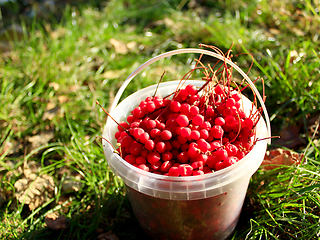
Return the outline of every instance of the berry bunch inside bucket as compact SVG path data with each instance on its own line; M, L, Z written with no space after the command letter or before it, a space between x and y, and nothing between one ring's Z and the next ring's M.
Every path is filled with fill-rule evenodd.
M244 112L242 91L249 86L243 82L238 83L232 80L232 67L223 64L216 70L209 65L205 67L198 58L198 65L184 76L176 90L167 96L158 96L156 92L139 103L127 117L126 121L118 123L118 130L115 135L119 147L117 151L124 160L136 167L152 173L176 177L202 175L223 169L241 160L253 147L257 140L255 136L255 127L261 116L261 110L253 101L251 111ZM204 75L204 83L201 88L188 83L188 79L195 69L200 69Z

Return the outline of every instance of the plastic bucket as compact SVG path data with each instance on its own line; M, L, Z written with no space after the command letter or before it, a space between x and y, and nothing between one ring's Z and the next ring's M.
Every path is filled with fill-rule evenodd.
M113 147L103 139L104 152L109 165L115 175L120 176L127 187L127 193L134 212L143 230L154 239L225 239L231 235L238 221L248 186L250 178L259 167L264 157L266 151L268 140L258 141L250 152L238 162L222 170L203 175L183 177L172 177L150 173L137 168L127 162L114 152ZM148 96L153 96L157 85L150 86L134 93L117 105L122 93L131 79L145 67L159 59L177 54L195 52L209 55L221 59L221 56L210 51L198 49L181 49L160 55L150 60L142 65L130 75L119 90L111 107L110 114L116 121L124 121L132 109ZM226 61L231 65L250 83L251 82L264 111L265 119L261 118L256 127L256 135L258 139L267 138L271 136L269 118L261 97L253 84L246 74L233 63ZM103 137L116 144L115 135L118 126L112 119L108 118L104 130ZM173 92L180 81L160 83L157 91L157 95L165 96ZM243 106L245 111L249 111L253 104L244 97ZM190 80L187 82L199 87L203 86L203 81Z

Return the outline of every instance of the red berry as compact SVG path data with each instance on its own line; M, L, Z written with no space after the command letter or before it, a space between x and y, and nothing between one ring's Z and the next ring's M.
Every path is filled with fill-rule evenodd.
M227 158L228 156L228 154L226 150L221 148L219 149L218 149L214 152L214 156L216 156L219 160L223 160Z
M125 159L124 157L125 161L126 161L131 164L134 164L136 160L136 157L132 155L127 155L126 157L125 155Z
M237 122L234 116L229 115L229 117L228 115L225 119L226 124L232 126L236 124Z
M160 161L160 154L157 152L150 152L147 157L147 161L151 164L155 164L156 162Z
M138 168L145 171L149 171L149 166L148 168L145 164L141 164L137 166Z
M221 117L217 117L215 120L215 125L218 125L223 126L225 123L225 119Z
M155 145L154 141L152 140L147 140L144 145L145 145L145 147L146 149L151 151L152 150L154 149Z
M182 127L180 131L180 135L183 137L187 138L190 137L191 133L191 129L187 127Z
M200 139L200 135L201 136L199 131L197 130L192 130L190 134L191 139L196 140Z
M183 144L187 142L188 140L188 138L184 137L182 137L181 135L177 137L179 138L177 139L180 144Z
M236 101L235 100L234 98L228 98L226 102L226 107L230 108L234 106Z
M210 146L212 151L221 147L222 146L219 141L214 141L210 143Z
M172 133L168 130L163 130L160 135L163 140L168 140L172 138Z
M162 154L161 156L163 161L168 161L172 160L172 153L168 151L167 151L163 153Z
M156 126L156 121L151 119L147 121L147 125L146 125L148 129L154 129Z
M147 140L149 140L150 137L148 133L147 132L143 132L140 136L139 140L140 140L141 143L145 144Z
M172 165L173 165L171 161L168 160L168 161L163 162L160 168L162 172L168 172Z
M180 103L176 101L172 101L170 105L170 109L174 112L179 112L180 110L181 104Z
M132 144L130 148L130 153L134 156L140 156L140 154L142 150L143 146L139 143L136 142Z
M224 133L224 131L221 126L217 125L216 125L212 127L210 131L210 134L214 136L214 138L218 139L222 138L222 137Z
M179 171L178 167L176 167L172 166L169 170L168 172L168 176L174 176L178 177L179 175Z
M183 127L185 127L189 125L189 120L187 116L182 114L178 116L176 120L179 125Z
M200 138L205 139L205 140L208 139L209 135L209 134L208 130L204 129L201 129L200 132Z
M181 103L180 112L185 115L188 114L189 114L190 110L190 105L187 103L183 103L182 105Z
M209 105L205 111L205 115L206 119L209 119L213 117L215 113L213 107Z
M155 128L154 128L152 129L151 129L149 133L152 138L156 138L160 136L161 132L159 129Z
M191 167L189 164L182 164L178 167L179 175L182 176L191 176L193 171L192 165Z
M201 126L199 125L203 124L204 120L204 117L202 115L198 114L196 115L192 118L192 122L194 125Z
M136 163L136 164L140 165L141 164L146 164L146 158L142 156L138 156L135 161Z
M248 118L247 117L244 121L244 124L247 128L252 129L254 124L253 123L252 119Z
M121 147L125 147L130 146L132 145L134 141L131 136L126 135L126 136L123 137L121 143Z
M120 122L118 126L117 127L119 131L124 131L125 129L129 129L129 124L126 122Z
M195 86L191 84L187 85L185 89L186 89L186 92L190 95L195 95L197 93L197 89L196 86Z
M136 139L139 139L141 134L145 132L144 131L142 128L135 128L133 134Z
M161 164L162 166L162 161L158 161L155 163L150 165L151 168L156 171L160 170Z
M132 113L134 117L139 119L143 118L145 114L142 110L140 106L139 106L135 108L134 109L132 112Z
M166 149L165 147L166 147L165 143L161 141L162 142L157 142L155 146L156 150L160 153L164 153Z
M148 101L146 105L146 107L147 111L151 113L151 112L155 111L156 107L156 103L155 105L154 101Z
M197 142L198 145L200 150L203 152L205 152L209 150L210 146L210 144L203 139L199 139Z
M196 161L191 164L191 165L193 169L197 169L202 170L203 168L203 164L204 166L203 161Z
M190 96L189 100L188 101L189 104L193 104L198 100L200 96L197 94Z
M187 163L189 159L189 156L187 152L181 152L177 157L178 162L183 163Z
M201 126L201 129L204 129L209 131L211 128L211 126L210 122L206 121L205 121L201 124L200 128Z
M136 119L133 115L129 115L127 118L128 123L130 123L130 124L134 122Z
M194 116L198 114L199 114L199 108L196 106L192 106L190 109L190 113Z
M215 167L216 163L220 161L218 157L214 155L210 156L209 155L207 162L206 161L207 166L211 168L211 169L215 169Z
M195 176L200 175L204 175L204 171L200 170L193 170L193 171L192 175Z
M233 92L232 91L231 96L237 103L241 98L241 95L237 92Z
M196 158L199 154L200 156L200 149L196 147L192 146L194 147L190 147L187 152L189 157L192 158Z
M238 150L238 149L235 145L231 144L226 144L225 148L228 154L228 156L237 156Z

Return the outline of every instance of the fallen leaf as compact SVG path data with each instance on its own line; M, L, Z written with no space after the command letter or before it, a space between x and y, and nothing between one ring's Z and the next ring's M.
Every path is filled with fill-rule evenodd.
M127 48L131 51L136 51L138 47L137 42L133 41L132 41L128 43L127 44Z
M20 203L28 204L30 210L33 210L40 206L51 198L53 197L54 191L55 186L53 177L49 175L45 174L39 175L39 176L35 173L37 169L33 170L28 167L24 168L24 177L15 182L14 187L16 188L16 192L15 196Z
M62 183L62 191L67 192L76 192L80 190L82 188L83 184L81 181L80 183L81 177L82 176L78 175L77 176L73 178L68 176Z
M72 92L78 92L76 91L80 90L81 87L78 85L73 85L69 87L69 91Z
M45 218L45 222L49 228L53 229L54 230L65 229L66 227L66 218L64 216L60 216L56 213L48 213Z
M108 232L99 234L98 239L101 240L118 240L119 238L114 234L113 234L111 230L109 231Z
M125 70L111 70L104 72L102 75L103 78L111 79L115 79L120 77L123 76Z
M60 86L58 83L54 82L50 82L49 85L49 87L54 87L52 88L56 91L59 90Z
M10 142L5 142L3 146L0 147L3 147L2 150L0 148L0 158L3 154L7 154L12 148L13 144Z
M6 198L4 194L3 194L1 190L0 191L0 209L2 206L4 202L5 204Z
M65 35L67 31L67 29L62 27L58 27L55 31L50 31L50 35L53 40L54 38L54 40L62 37L65 36Z
M43 121L48 120L52 120L58 113L60 109L60 106L59 106L55 104L50 102L49 104L48 102L46 109L47 109L44 113L42 117L42 119Z
M276 35L282 34L281 33L281 31L275 28L270 28L269 30L271 34Z
M37 135L35 135L33 136L28 138L28 140L31 144L31 150L33 150L43 145L45 145L49 142L54 138L54 132L52 131L49 131L41 133Z
M6 29L0 32L0 39L1 41L8 40L15 41L19 41L23 40L23 39L25 35L23 28L19 25L17 24L13 24Z
M263 161L261 165L263 166L262 168L266 170L270 170L281 166L282 165L289 166L300 163L303 156L303 155L292 151L286 150L279 148L273 150L267 151Z
M58 95L58 100L60 104L66 103L69 99L68 96L64 95L60 95L59 97Z
M126 44L118 40L112 38L109 40L111 44L112 44L115 49L116 53L122 54L126 54L128 53L128 49Z
M300 138L299 130L300 132L300 127L296 125L289 125L281 130L280 134L280 138L274 141L274 144L277 145L289 148L291 149L300 145L305 145L306 143L306 142L301 136Z

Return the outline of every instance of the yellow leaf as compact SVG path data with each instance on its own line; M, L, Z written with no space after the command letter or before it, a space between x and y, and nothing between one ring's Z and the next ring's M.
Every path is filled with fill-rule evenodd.
M109 40L111 44L112 44L115 49L116 53L123 54L127 54L128 52L128 50L127 45L120 41L112 38Z

